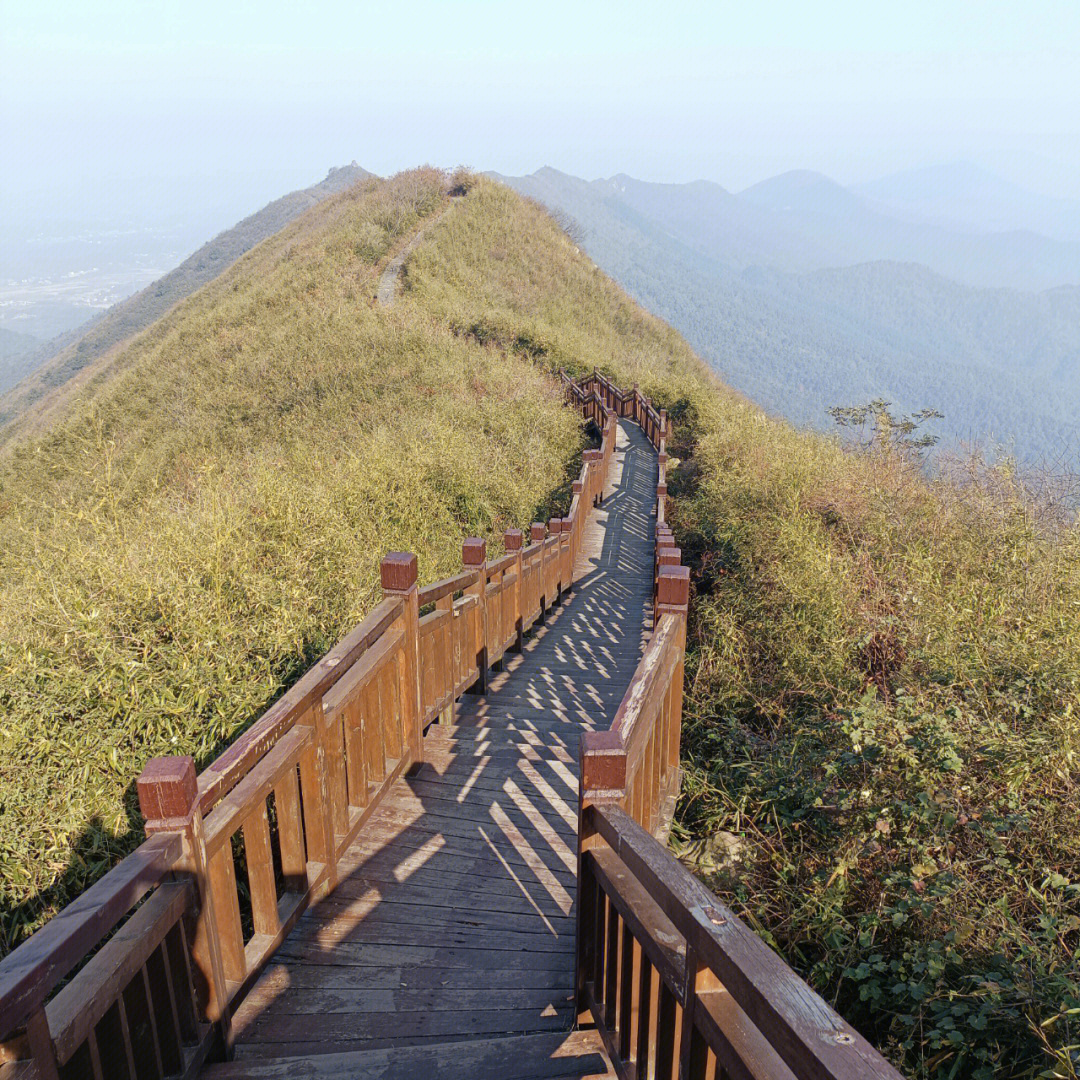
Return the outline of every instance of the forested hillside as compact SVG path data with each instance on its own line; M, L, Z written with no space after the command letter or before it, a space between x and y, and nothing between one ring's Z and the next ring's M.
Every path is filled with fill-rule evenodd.
M729 206L740 198L711 185L647 185L624 178L590 184L551 170L506 182L569 217L580 244L640 301L676 326L728 381L770 411L803 425L828 426L828 408L886 398L902 413L934 407L946 415L938 430L948 439L1000 447L1024 460L1077 461L1080 442L1080 286L1064 286L1038 292L959 285L919 265L886 261L811 270L826 257L806 234L786 236L780 219L765 212L768 201L757 192L737 214ZM775 268L786 260L805 267L800 273Z

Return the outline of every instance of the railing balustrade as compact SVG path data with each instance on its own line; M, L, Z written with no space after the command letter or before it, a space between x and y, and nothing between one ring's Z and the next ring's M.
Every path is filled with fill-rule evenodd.
M462 572L419 589L415 555L392 553L381 561L383 600L198 777L190 756L149 761L137 784L147 841L0 963L0 1072L44 1080L194 1077L209 1057L230 1056L233 1012L303 912L336 886L341 859L398 777L424 760L424 733L431 724L451 721L462 693L487 690L488 670L523 645L523 637L572 588L588 512L603 500L620 417L637 422L658 453L653 634L610 729L581 736L577 985L580 1013L597 1024L620 1078L715 1077L894 1078L898 1075L770 950L676 862L660 841L670 823L678 788L683 676L690 580L667 522L667 416L635 388L626 393L596 371L579 383L561 373L567 400L600 430L600 448L585 451L567 517L504 534L505 555L489 561L483 539L464 540Z

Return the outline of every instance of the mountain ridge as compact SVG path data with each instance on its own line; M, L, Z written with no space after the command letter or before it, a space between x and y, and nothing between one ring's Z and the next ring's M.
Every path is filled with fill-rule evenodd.
M773 413L820 428L830 425L827 408L884 397L906 412L934 406L947 415L939 430L951 442L994 444L1029 461L1060 458L1065 447L1072 458L1080 447L1080 390L1074 373L1080 372L1080 288L1070 284L1032 292L1000 286L982 288L957 282L916 261L881 258L836 266L815 266L813 244L799 246L795 269L780 267L769 257L786 234L715 226L680 199L676 207L666 206L662 187L636 182L600 186L551 170L505 182L573 219L585 250L644 305L676 326L731 384ZM981 319L987 329L981 336L971 328ZM962 334L950 326L956 321L967 328Z
M259 242L274 234L310 207L360 181L374 179L374 175L353 162L348 166L332 167L322 181L278 198L206 242L165 276L99 315L88 324L46 343L23 362L19 379L6 378L0 369L0 446L9 437L12 424L53 391L78 376L121 344L151 325L176 304L219 275Z

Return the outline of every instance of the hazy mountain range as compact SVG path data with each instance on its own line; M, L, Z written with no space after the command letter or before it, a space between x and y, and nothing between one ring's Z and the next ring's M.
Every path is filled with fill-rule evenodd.
M985 174L958 166L950 184L933 171L897 175L855 192L813 172L786 173L736 194L712 183L652 184L621 176L589 182L546 168L529 176L498 178L557 211L592 258L654 312L671 322L729 381L768 409L803 424L826 425L828 407L884 397L904 411L933 406L947 415L939 430L949 438L1003 445L1025 460L1076 454L1080 439L1080 242L1072 238L1080 223L1080 204L1025 194ZM1009 231L974 231L967 222L982 212ZM1016 227L1037 223L1057 231L1048 236Z

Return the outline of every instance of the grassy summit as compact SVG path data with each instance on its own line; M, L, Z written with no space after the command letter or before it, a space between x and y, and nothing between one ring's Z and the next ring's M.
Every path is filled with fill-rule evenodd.
M497 534L557 501L582 436L548 373L557 366L600 369L653 395L675 417L674 524L696 580L684 748L688 773L677 838L701 874L791 962L914 1076L1069 1076L1078 1032L1080 948L1080 536L1042 520L1007 473L977 470L929 484L900 450L860 455L772 420L713 378L676 333L629 302L539 207L488 181L478 181L437 220L406 264L403 293L391 310L372 305L379 268L412 230L449 200L442 175L423 170L353 190L307 213L145 333L89 384L53 407L53 426L0 463L0 847L5 941L11 943L138 841L131 782L151 754L187 751L209 759L372 604L379 555L390 547L417 550L425 579L457 566L463 533Z

